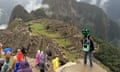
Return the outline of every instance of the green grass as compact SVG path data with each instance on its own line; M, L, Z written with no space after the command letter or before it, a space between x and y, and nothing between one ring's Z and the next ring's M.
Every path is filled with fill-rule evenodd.
M71 44L72 43L68 40L63 38L56 38L58 39L53 39L58 43L60 44L58 45L65 47L63 46L67 46Z
M67 58L68 56L69 61L75 62L75 60L76 60L74 55L69 53L67 50L66 53L65 51Z
M64 47L65 47L71 44L70 40L60 37L60 34L59 33L46 30L46 24L40 23L42 24L36 23L32 24L32 22L29 22L30 25L31 23L32 32L33 34L38 35L43 35L47 36L51 38L59 44L59 46ZM66 56L68 57L69 61L75 61L75 59L74 55L70 54L69 52L64 49L62 49Z
M75 57L76 56L72 54L68 51L64 49L61 50L65 53L65 54L67 57L69 61L75 62L76 61Z
M55 38L59 36L57 33L50 32L45 29L46 28L46 24L40 24L36 23L31 25L33 35L34 34L41 35L45 35L51 37L51 38Z
M30 26L31 24L32 33L36 35L44 35L49 37L56 41L59 45L60 46L66 47L67 46L71 44L70 40L62 38L62 36L61 38L59 33L46 30L46 24L40 23L36 23L32 24L32 22L29 22Z

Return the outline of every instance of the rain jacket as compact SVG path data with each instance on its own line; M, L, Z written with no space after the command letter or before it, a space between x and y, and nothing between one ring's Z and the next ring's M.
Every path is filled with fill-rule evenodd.
M57 68L58 70L59 64L59 58L57 56L56 58L52 60L53 68L55 72Z
M20 50L19 52L17 52L16 56L16 60L17 62L21 62L23 59L23 54Z
M37 52L36 54L35 63L36 65L39 64L40 58L40 52Z

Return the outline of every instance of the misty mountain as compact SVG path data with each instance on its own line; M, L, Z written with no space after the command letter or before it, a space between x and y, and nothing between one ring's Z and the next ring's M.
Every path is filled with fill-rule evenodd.
M82 34L79 29L79 27L78 29L73 22L72 24L74 25L71 25L70 21L69 23L65 22L67 20L62 21L62 20L53 19L49 18L45 18L35 19L33 21L27 22L23 22L23 21L16 18L10 25L8 30L10 30L10 32L4 31L5 32L1 32L1 38L3 43L10 46L14 50L19 47L21 47L21 45L25 46L25 48L27 48L29 52L28 53L29 55L27 56L31 56L34 57L35 53L38 48L46 48L46 47L48 44L49 43L51 49L54 48L53 51L61 54L61 52L65 52L63 50L64 48L65 50L69 52L67 52L67 56L68 60L70 57L70 61L74 59L75 57L75 59L82 54L81 51L81 47L82 49L80 42L82 38L81 35ZM120 54L120 49L116 48L110 44L97 38L92 35L93 36L92 39L93 39L96 46L96 50L94 54L95 58L101 62L103 64L109 68L111 72L118 72L120 71L119 64L120 58L119 60ZM103 13L103 16L99 18L103 18L105 17L103 11L97 7L89 5L90 4L81 3L83 4L79 4L81 8L80 8L82 13L87 14L87 12L90 12L90 11L95 12L89 9L91 9L91 8L95 9L99 12L100 11L101 13L96 13L102 15ZM33 15L39 17L44 12L44 11L40 9L37 10L32 13L36 15ZM28 28L29 29L30 27L32 31L32 36L29 32ZM115 24L114 21L112 27L116 28L118 29ZM61 42L61 36L63 40L65 38L67 41L68 42L64 41ZM61 35L57 37L53 37L58 35L56 35L56 32L60 34ZM117 33L116 31L112 31L111 34ZM20 12L23 8L23 10L25 9L20 6L19 10L20 9L21 9ZM71 54L69 57L68 53ZM83 13L86 11L86 10L88 11L85 13ZM72 45L68 46L65 45L69 45L70 44ZM55 46L57 45L61 47L59 47ZM17 10L18 14L20 13ZM61 50L63 51L59 50L59 49L63 49ZM84 16L87 18L89 17ZM25 14L21 15L24 16L24 15ZM83 15L82 19L84 17ZM52 35L53 33L54 35L54 36ZM78 35L78 37L75 36ZM54 38L54 40L51 39ZM60 40L60 42L57 41ZM67 18L66 16L65 19ZM36 34L35 36L33 35ZM69 41L70 39L70 43L69 42ZM56 51L57 48L58 50ZM41 14L39 14L40 12ZM63 16L62 18L64 18ZM49 25L49 29L48 27ZM69 40L67 40L68 38ZM65 47L63 46L67 46ZM93 19L94 21L94 18ZM51 33L48 33L49 32ZM29 37L30 36L32 37ZM12 38L9 38L10 37ZM56 40L57 39L59 40ZM63 43L65 44L62 44ZM56 47L53 47L54 46ZM66 53L65 54L66 56ZM71 56L72 55L74 56Z
M120 0L113 0L115 1L112 0L108 2L109 6L107 8L107 12L110 17L115 20L116 20L120 19Z
M117 40L120 40L120 26L119 28L118 24L111 20L112 19L108 17L110 16L107 16L105 12L100 8L96 7L96 6L81 2L77 2L72 0L65 0L67 1L62 0L58 1L60 0L44 0L43 3L47 4L51 7L49 9L45 10L45 11L49 12L47 11L51 12L53 18L54 17L60 19L60 18L62 19L66 18L64 19L68 18L67 19L69 18L69 21L74 20L78 22L76 23L80 25L80 28L86 27L89 28L92 33L98 37L108 41L114 44L118 42ZM49 14L45 13L48 15L51 15Z
M59 17L62 16L69 18L71 18L80 22L77 23L82 22L79 24L85 24L85 26L88 26L88 24L90 28L93 33L102 38L106 38L104 39L111 41L109 42L113 42L115 41L116 43L116 40L112 40L115 38L113 38L113 34L111 35L110 30L117 31L119 30L116 28L112 29L114 28L110 27L111 25L110 21L112 21L106 17L110 16L113 19L119 18L119 13L118 15L114 12L119 12L119 7L118 9L119 5L119 1L117 0L111 1L113 0L65 0L67 1L59 0L43 0L45 1L41 0L19 0L21 1L17 0L11 0L10 2L7 0L0 0L0 24L4 24L8 23L10 16L11 13L13 9L16 5L20 4L29 12L33 10L35 11L37 9L41 7L43 7L50 8L48 9L44 9L47 15L52 15L53 13L57 16ZM97 11L95 7L90 10L86 8L84 12L84 9L85 6L82 8L83 10L82 10L81 9L80 5L78 5L82 3L80 2L86 2L91 4L94 5L101 7L107 14L107 16L101 9L99 13L98 11L100 10ZM116 39L119 39L119 31L117 35L116 33L114 36ZM98 31L94 32L92 31L95 31L94 28L98 29ZM91 10L95 11L91 14ZM43 4L47 4L44 7L43 5ZM88 16L90 16L90 17L88 17L89 19L86 19L87 17ZM87 22L88 20L89 24L84 22ZM98 27L100 26L100 28L96 28ZM115 26L113 27L117 27L119 26ZM82 13L80 12L83 11L83 12ZM87 12L87 11L90 12L88 13ZM94 15L99 15L97 16ZM112 37L108 37L109 36L110 36ZM113 39L109 39L111 38L112 38ZM78 8L80 7L80 9ZM116 11L117 9L118 11ZM87 15L86 14L86 13L88 14ZM82 15L83 13L83 17ZM111 22L113 23L115 22ZM115 24L111 24L113 25ZM48 4L50 5L47 5ZM95 13L97 14L94 14ZM60 15L57 15L58 14ZM93 15L91 16L90 15ZM98 17L99 16L101 17ZM91 19L93 20L90 20ZM101 23L98 23L99 22ZM103 32L105 33L102 33Z
M108 15L111 19L116 20L120 19L120 0L75 0L78 2L84 2L95 5L103 9L104 9L104 10Z
M32 12L30 11L35 10L43 6L42 5L43 0L10 0L12 1L4 0L0 0L0 24L4 24L8 23L10 16L11 13L14 7L19 4L23 6L28 12ZM98 6L103 9L104 9L104 10L108 15L110 17L115 20L116 20L120 19L120 13L119 15L120 11L119 5L120 7L119 3L120 5L120 0L74 0L72 1L80 2L84 2L94 5Z
M31 12L32 18L35 19L43 18L48 17L43 9L38 9L36 10Z
M97 7L93 5L88 4L83 2L79 2L72 0L44 0L43 3L44 4L46 4L50 7L46 9L47 8L38 9L31 12L32 19L33 18L37 18L46 17L48 16L53 18L62 19L69 21L73 21L72 20L77 22L77 23L80 27L81 28L86 27L90 29L92 33L98 37L99 37L110 42L114 44L118 44L120 42L118 42L120 38L120 34L119 31L120 27L108 17L102 9ZM24 19L30 20L27 18L31 18L28 13L23 7L17 6L16 6L13 11L11 16L10 21L12 18L12 20L17 17L19 17L23 19L25 22L26 20ZM102 3L98 3L96 4L100 4Z
M10 19L10 21L14 20L16 17L16 20L12 23L8 25L12 26L8 28L12 29L12 34L10 31L9 33L5 31L5 35L1 34L3 38L1 38L3 42L3 44L6 44L17 47L17 48L21 46L18 45L28 44L23 46L29 46L30 51L29 53L30 55L36 52L34 50L41 47L42 48L47 48L44 46L49 45L45 42L47 42L48 38L43 39L45 38L44 37L47 37L42 35L43 37L38 36L34 36L35 38L29 37L29 35L31 36L33 35L28 34L29 32L28 30L29 28L25 26L27 26L31 27L32 31L33 34L35 30L38 34L43 33L39 31L43 30L44 31L40 26L42 24L48 24L50 25L45 25L45 31L47 28L46 26L49 26L48 30L55 32L58 32L62 35L59 35L65 38L70 38L73 45L77 45L73 48L81 50L79 47L81 44L79 46L80 40L80 38L78 38L78 39L74 36L80 33L78 29L85 27L89 28L91 33L92 34L98 37L108 41L114 44L118 44L119 46L120 32L119 34L120 28L114 21L110 19L102 9L93 5L91 5L87 3L81 2L77 2L73 0L44 0L43 3L49 5L49 8L45 8L34 10L34 8L31 9L35 11L33 11L30 13L27 12L26 6L17 5L13 10ZM98 51L95 51L95 58L99 60L102 63L111 69L112 72L119 72L119 64L120 58L119 60L120 54L119 55L120 51L118 48L116 48L110 44L109 44L104 41L100 41L102 40L93 37L93 38L97 45L95 46L99 49L95 49ZM33 18L40 18L45 16L46 18L46 14L49 18L49 19L44 18L42 19L34 19L33 22L28 22L28 24L23 22L22 20L27 21L32 17L29 16L33 16ZM27 7L31 7L31 3L28 3ZM76 25L77 23L78 28L75 28L72 26ZM75 56L75 53L79 53L81 52L76 52L71 55ZM60 49L62 49L58 47L56 45L55 48ZM16 42L16 46L12 44L14 44L14 42ZM37 26L33 26L31 25L35 25L36 22ZM59 21L60 18L63 22ZM65 21L69 21L67 26L67 22ZM55 45L53 44L49 44L53 46ZM70 48L66 48L66 49L70 49L71 52L71 50ZM21 20L18 19L21 18L23 19ZM55 37L58 39L61 39L57 37ZM43 44L44 45L39 45L39 44ZM39 5L40 4L36 5L39 6ZM46 34L49 35L49 34L50 33ZM16 26L15 28L13 27ZM11 37L10 39L9 36ZM66 46L66 41L65 44ZM64 49L63 47L61 48ZM34 4L33 2L32 4ZM36 6L35 8L37 8ZM62 23L62 27L61 25ZM38 27L38 31L37 29ZM8 37L9 39L8 41ZM26 37L26 41L25 39ZM30 44L28 43L30 42ZM53 43L55 43L54 41ZM59 45L58 43L57 45ZM80 48L82 48L81 46ZM75 50L77 51L79 50ZM58 52L57 50L56 52ZM99 5L99 2L98 3ZM30 26L29 24L30 23ZM24 26L21 26L22 25ZM23 41L25 42L22 42ZM100 47L97 47L98 46ZM71 56L70 57L71 59Z
M9 0L11 1L7 0L0 0L0 24L7 24L9 21L10 16L12 12L13 8L19 4L23 6L28 12L36 9L36 8L40 8L41 2L43 0Z
M13 10L11 16L10 17L9 24L11 22L16 18L20 18L24 21L26 22L27 21L31 20L31 15L24 9L25 8L20 5L17 5Z

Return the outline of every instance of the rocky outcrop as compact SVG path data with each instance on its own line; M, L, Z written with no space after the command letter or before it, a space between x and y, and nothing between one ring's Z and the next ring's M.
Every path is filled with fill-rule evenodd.
M106 70L95 63L93 63L94 65L92 68L88 65L84 65L82 60L81 58L80 63L74 63L70 62L59 68L58 68L56 72L108 72Z

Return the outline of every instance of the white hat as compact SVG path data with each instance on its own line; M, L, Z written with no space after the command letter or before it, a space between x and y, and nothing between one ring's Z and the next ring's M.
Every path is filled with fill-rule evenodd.
M39 53L40 53L40 50L36 51Z

